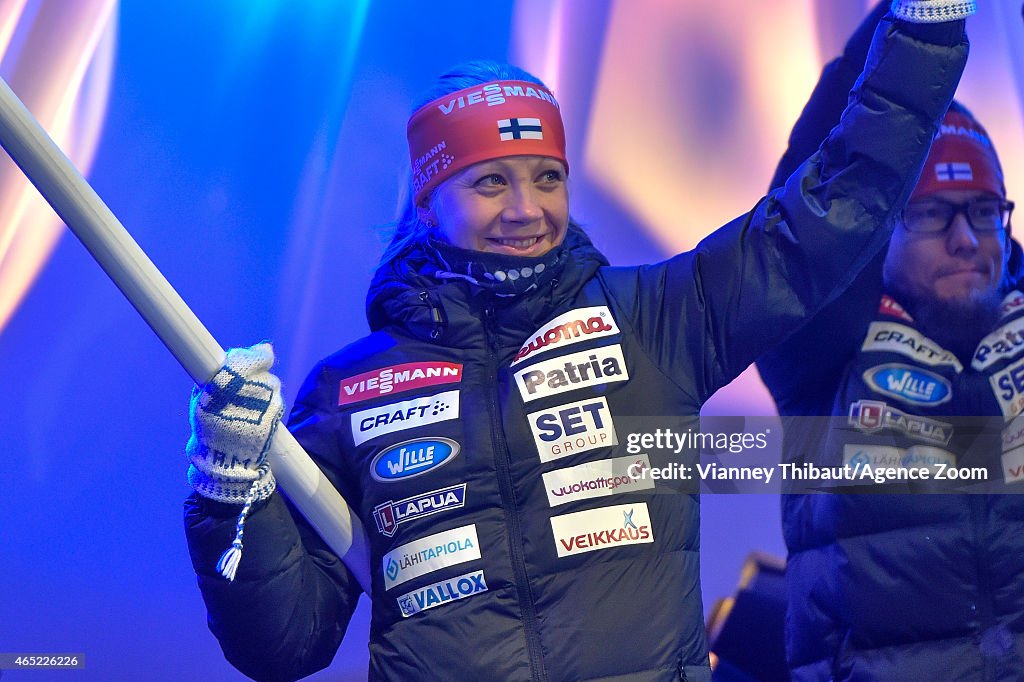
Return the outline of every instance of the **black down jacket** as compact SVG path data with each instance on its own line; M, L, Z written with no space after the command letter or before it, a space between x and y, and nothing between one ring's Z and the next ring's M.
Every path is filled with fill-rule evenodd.
M625 447L638 419L654 415L695 416L707 398L834 296L885 242L890 218L909 194L938 122L951 97L967 54L962 23L883 28L866 74L836 132L787 185L688 252L649 267L609 268L580 230L567 237L568 261L550 286L513 298L495 298L459 280L435 281L420 274L424 250L379 270L368 309L373 333L318 364L302 388L290 421L291 429L360 516L370 535L372 582L370 679L517 680L707 680L710 674L703 626L699 571L699 499L677 481L623 481L620 470L637 460L664 467L672 453L629 453ZM247 521L245 552L234 584L216 577L213 566L233 535L233 512L192 497L186 509L186 534L212 627L229 661L251 677L297 679L330 663L354 607L358 590L348 572L276 493Z
M1021 393L1019 345L1006 344L1024 324L1024 294L1012 291L1022 276L1020 247L1013 242L1004 290L1008 295L999 329L981 343L977 355L960 363L924 335L894 300L882 294L881 257L864 269L852 287L793 336L758 361L758 367L786 420L787 458L832 466L865 464L894 468L941 465L985 469L989 482L980 489L1016 494L923 494L956 487L961 481L875 485L876 495L788 495L783 501L783 526L789 554L787 576L790 598L786 637L787 653L793 680L1024 680L1024 513L1021 418L1010 422L1003 435L1003 416L1014 416L1012 401ZM870 34L885 8L881 8L854 34L843 57L827 66L791 137L789 150L780 164L775 180L781 185L803 155L809 154L835 124L849 88L864 61ZM898 389L903 376L935 392L933 397ZM833 420L812 419L809 415L837 415ZM896 385L884 380L888 370ZM992 330L978 329L979 338Z

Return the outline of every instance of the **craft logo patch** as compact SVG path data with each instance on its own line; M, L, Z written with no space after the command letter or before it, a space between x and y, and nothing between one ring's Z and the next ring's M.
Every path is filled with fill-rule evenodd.
M385 367L344 379L340 381L338 405L347 405L387 395L436 385L461 382L462 376L462 365L457 363L437 362L416 362Z
M550 519L558 557L562 557L627 545L654 543L654 537L646 502L605 507L553 517Z
M464 504L467 484L465 483L423 493L397 501L388 500L376 506L372 512L379 532L387 537L393 537L399 525L405 522L433 515L442 512L462 508Z
M534 356L552 349L562 348L578 342L593 338L598 338L619 333L620 331L607 306L596 306L575 309L560 315L546 324L529 337L528 341L518 351L511 364L513 366L530 356Z
M945 365L952 366L958 372L962 371L962 365L953 353L942 348L935 342L908 326L896 323L875 321L871 323L862 347L863 351L887 351L901 354L928 365Z
M384 555L382 564L385 586L388 590L407 581L445 567L472 561L481 557L475 524L444 531L428 536L400 546Z
M602 396L594 399L580 401L533 413L527 416L541 461L545 462L599 448L615 446L617 442L614 426L606 399Z
M628 380L628 375L620 344L562 356L537 363L515 374L515 381L525 402L577 389Z
M550 507L554 507L570 502L654 488L654 479L644 476L630 477L630 470L637 474L651 467L647 454L596 461L545 473L542 476Z
M397 597L397 601L403 617L408 617L425 610L484 592L488 590L483 571L474 571L429 585Z
M885 364L870 369L864 372L863 379L874 392L880 393L914 405L932 406L941 404L950 400L952 393L951 385L945 378L928 371L900 364Z
M459 390L453 390L429 396L423 396L408 400L376 407L354 413L350 417L351 428L354 444L358 445L384 434L400 431L424 425L459 418Z

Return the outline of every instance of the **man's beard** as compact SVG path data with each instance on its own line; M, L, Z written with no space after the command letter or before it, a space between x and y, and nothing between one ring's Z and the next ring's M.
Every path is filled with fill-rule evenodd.
M899 291L899 287L890 287L894 295L914 319L917 327L922 333L945 349L954 353L965 365L969 364L979 342L994 329L1000 317L1001 297L998 290L980 291L966 299L953 301L911 297Z

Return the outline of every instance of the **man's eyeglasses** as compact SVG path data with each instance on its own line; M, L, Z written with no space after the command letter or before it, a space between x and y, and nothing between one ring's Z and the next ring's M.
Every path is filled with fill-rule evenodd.
M948 230L957 215L962 213L966 216L969 226L976 232L996 232L1008 226L1014 203L995 198L981 198L962 203L954 203L938 199L926 199L909 203L902 212L903 224L908 231L914 233L937 234Z

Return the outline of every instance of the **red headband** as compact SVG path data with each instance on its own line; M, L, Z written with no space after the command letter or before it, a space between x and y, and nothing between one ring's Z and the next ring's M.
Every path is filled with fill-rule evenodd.
M451 93L426 104L413 114L406 128L411 160L415 204L420 205L433 189L460 170L477 163L496 158L521 155L532 155L556 158L568 168L565 152L565 136L557 102L549 90L535 83L520 81L494 81Z
M994 148L984 128L971 117L955 111L948 111L944 118L938 135L934 140L920 178L911 198L916 199L929 194L949 189L964 189L985 191L1001 197L1006 196L1001 168Z

